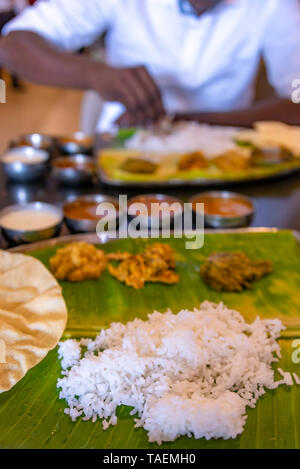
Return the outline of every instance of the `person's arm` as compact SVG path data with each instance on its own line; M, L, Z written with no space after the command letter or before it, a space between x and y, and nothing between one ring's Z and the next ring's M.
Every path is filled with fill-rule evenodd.
M0 64L24 78L41 84L90 90L96 90L105 100L122 102L131 114L135 114L138 120L143 124L159 119L164 113L162 102L159 90L147 71L144 67L122 68L114 68L102 63L95 62L87 56L63 51L54 46L37 34L27 31L15 31L0 39Z
M185 114L178 114L175 116L175 120L184 120L201 122L213 125L221 125L247 127L251 126L258 121L266 121L270 120L281 121L291 125L300 125L300 104L294 104L291 100L283 98L272 98L270 99L261 101L256 103L250 108L241 110L226 112L209 112Z
M265 20L265 33L262 39L261 53L265 61L269 80L276 92L278 97L261 101L254 104L248 109L226 112L201 113L193 115L187 115L177 116L177 120L181 118L219 125L250 126L256 121L265 120L270 120L281 121L293 125L300 125L300 104L293 104L291 97L293 90L292 84L294 80L300 79L300 4L299 0L273 0L268 7Z
M41 37L34 33L25 31L16 31L11 33L6 37L0 38L0 64L6 68L21 75L27 80L49 85L84 89L89 86L89 70L91 66L90 60L83 55L76 55L71 53L58 50L48 42Z

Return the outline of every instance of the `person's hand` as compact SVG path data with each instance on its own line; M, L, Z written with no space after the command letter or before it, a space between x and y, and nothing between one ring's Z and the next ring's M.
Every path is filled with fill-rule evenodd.
M149 120L145 121L141 120L140 115L134 112L125 111L118 119L117 119L115 123L118 127L122 128L147 127L159 122L160 122L161 118L161 117L156 118L158 119L153 120Z
M90 73L90 81L92 89L96 90L106 101L115 101L124 104L126 108L126 112L121 119L121 124L126 125L146 125L157 121L166 114L163 105L160 92L157 86L145 67L119 68L111 67L104 64L95 64Z

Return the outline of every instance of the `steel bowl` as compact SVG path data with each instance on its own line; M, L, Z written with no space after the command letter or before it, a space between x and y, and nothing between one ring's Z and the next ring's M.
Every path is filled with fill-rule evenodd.
M183 211L183 202L179 199L172 196L161 194L142 194L131 198L128 202L128 212L132 203L143 203L142 198L145 202L154 200L155 198L155 202L160 204L163 203L173 204L176 203L181 205L182 210L177 213L172 212L168 212L165 217L163 213L161 213L157 216L150 213L144 217L142 214L139 215L141 228L146 229L156 226L160 229L162 228L165 221L170 221L170 229L174 229L175 220L182 219ZM137 216L130 214L127 216L132 220Z
M96 168L94 165L94 161L92 157L82 154L71 156L62 156L57 158L53 160L52 164L53 172L54 177L62 184L71 185L73 186L86 184L91 182L92 179L96 172ZM66 162L71 162L79 165L76 167L60 167L58 163L63 163ZM89 165L85 165L85 163L89 163ZM95 167L91 167L92 164Z
M220 229L246 227L250 225L252 221L256 211L254 202L248 197L242 194L226 191L212 191L208 192L199 193L190 198L188 202L193 204L194 203L203 197L220 198L227 199L234 199L238 198L246 202L249 206L249 212L244 215L234 216L235 217L229 216L206 214L204 208L204 223L206 227L208 227ZM195 210L193 207L193 211L195 215Z
M8 207L0 211L0 225L3 235L10 244L16 245L36 242L52 238L58 236L60 233L63 221L63 211L59 208L53 205L41 202L27 203L29 204L13 205ZM26 227L18 229L13 229L6 227L2 220L3 216L12 213L19 213L26 210L33 210L37 212L47 212L57 215L58 222L49 227L36 230L28 230Z
M77 132L69 136L58 137L54 140L56 140L56 144L60 152L63 154L73 155L78 154L91 154L93 150L93 146L94 140L92 136L85 134L81 132Z
M29 146L34 148L37 149L45 150L49 152L52 150L53 144L53 140L50 136L37 133L30 133L32 134L28 134L22 135L16 139L11 142L10 145L13 148L18 147Z
M96 204L105 203L110 203L119 208L119 202L117 198L100 194L95 195L85 195L74 198L65 203L63 207L65 222L70 231L74 233L89 233L96 232L98 221L99 223L100 218L95 220L91 219L83 218L74 218L67 214L67 207L76 201L89 201L98 203ZM111 220L117 222L118 218L119 212L118 208L116 209L117 215L117 219L113 218Z
M0 160L3 168L3 170L8 179L17 182L30 182L35 181L43 177L49 170L49 164L50 156L48 152L44 150L38 149L28 146L22 146L10 149L2 155ZM22 156L28 162L22 161L15 161L9 162L8 160L9 156L13 156L18 157L18 155ZM40 156L44 161L34 163L30 160L35 156Z

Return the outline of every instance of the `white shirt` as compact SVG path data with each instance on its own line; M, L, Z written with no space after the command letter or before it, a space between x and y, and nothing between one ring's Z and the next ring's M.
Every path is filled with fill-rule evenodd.
M165 106L168 112L224 111L244 108L250 105L253 97L253 84L260 58L265 57L269 79L279 96L287 97L291 96L293 79L300 78L300 11L299 0L226 0L199 18L193 15L183 14L179 7L179 0L40 0L35 6L27 8L23 13L5 27L5 33L15 30L29 30L39 34L61 48L68 50L74 50L92 43L104 30L108 30L107 43L107 61L114 66L128 66L145 65L161 89ZM99 130L107 130L115 119L121 114L123 107L117 103L107 103L99 122Z

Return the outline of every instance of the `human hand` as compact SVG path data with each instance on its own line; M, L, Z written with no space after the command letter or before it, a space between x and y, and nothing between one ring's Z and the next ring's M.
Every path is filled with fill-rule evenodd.
M129 126L147 125L157 121L166 114L165 113L160 92L154 81L145 67L119 68L111 67L105 64L94 64L90 73L90 78L91 88L97 91L106 101L116 101L122 103L126 108L126 113L120 119L120 125Z

